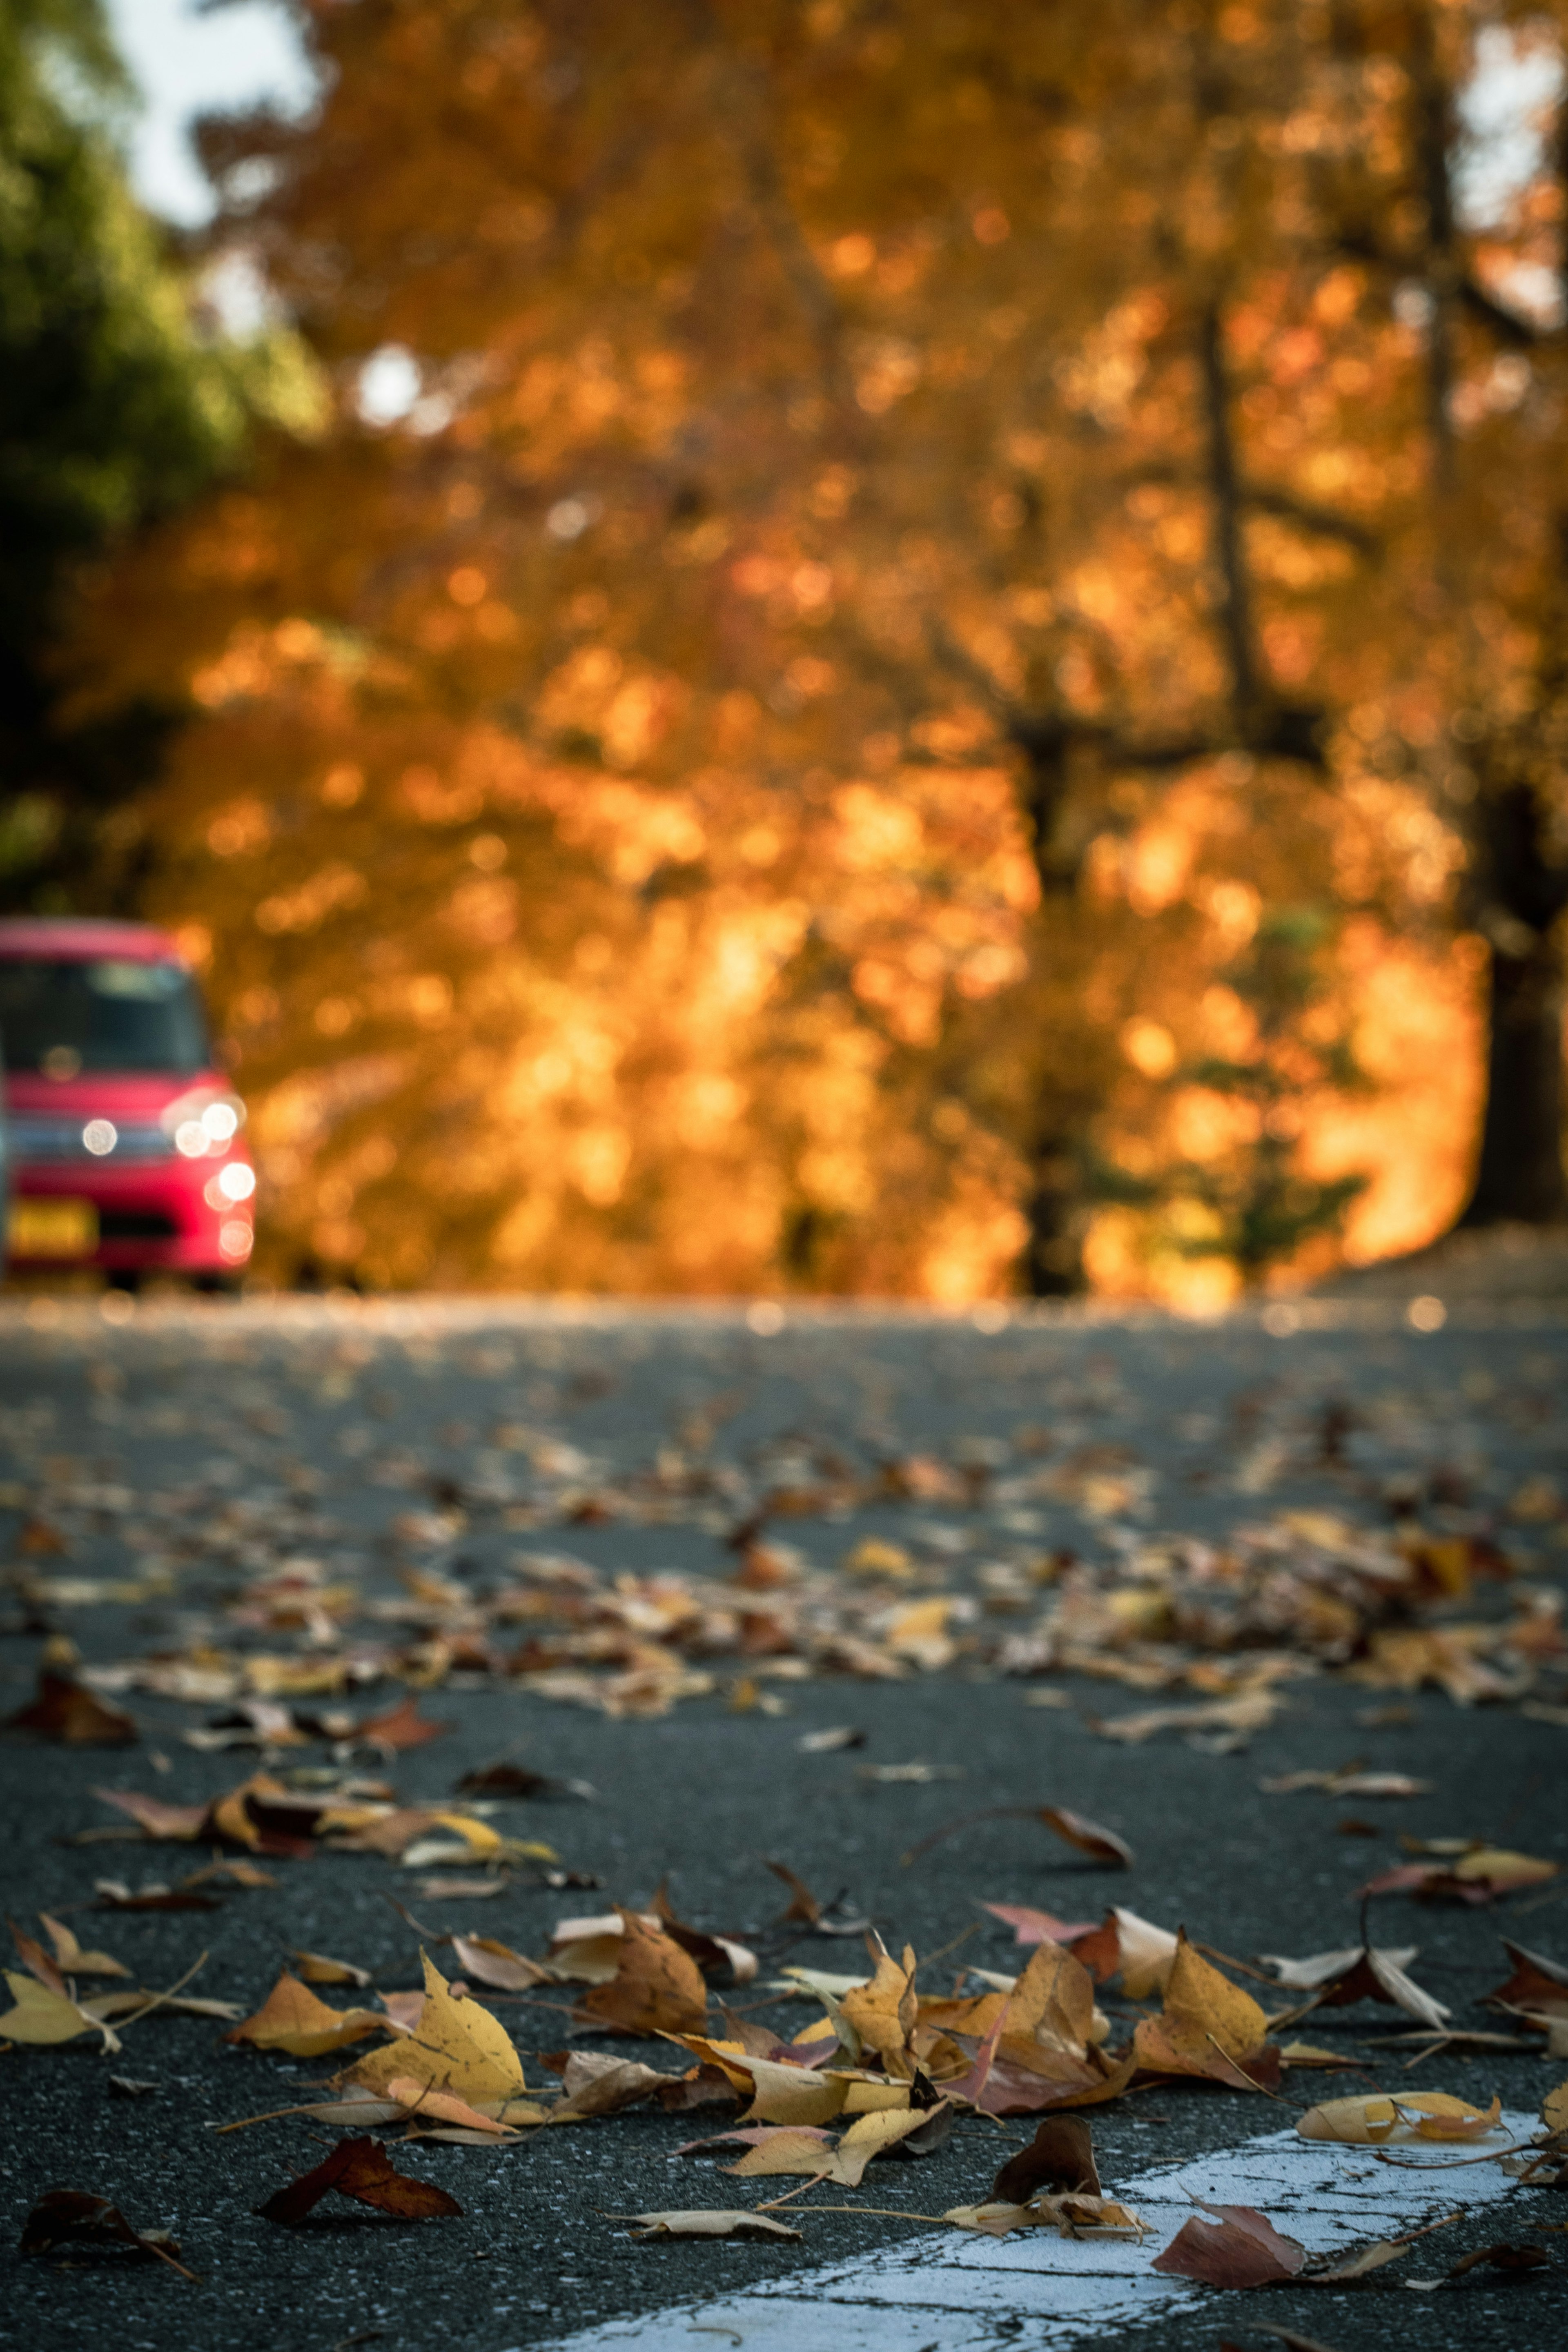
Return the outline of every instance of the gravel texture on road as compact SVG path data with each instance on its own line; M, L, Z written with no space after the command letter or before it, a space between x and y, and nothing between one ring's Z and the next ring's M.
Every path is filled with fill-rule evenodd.
M191 1644L265 1559L308 1551L371 1591L396 1591L390 1518L483 1489L517 1423L618 1473L699 1445L743 1471L773 1449L975 1459L973 1442L1100 1449L1122 1475L1117 1499L929 1508L890 1495L841 1520L802 1516L779 1531L823 1568L867 1535L910 1544L938 1523L952 1558L982 1560L1024 1544L1094 1553L1160 1529L1216 1538L1280 1510L1325 1510L1385 1530L1394 1511L1503 1543L1527 1589L1550 1596L1564 1574L1568 1318L1547 1307L1470 1305L1421 1331L1400 1305L1325 1306L1195 1326L1147 1318L945 1317L898 1312L668 1309L467 1301L169 1307L0 1302L0 1541L12 1563L0 1643L0 1709L26 1702L45 1633L68 1633L89 1665ZM1289 1684L1277 1718L1232 1753L1173 1734L1123 1746L1092 1728L1134 1695L1079 1675L1047 1676L1062 1705L961 1654L948 1669L887 1682L822 1676L768 1685L777 1713L732 1707L734 1677L652 1719L614 1718L492 1684L437 1688L421 1705L452 1731L389 1767L405 1802L448 1799L462 1772L501 1755L595 1786L595 1800L507 1805L506 1829L548 1841L603 1893L560 1892L514 1877L493 1900L421 1898L411 1872L370 1854L315 1853L204 1914L95 1910L95 1879L180 1875L191 1850L66 1841L112 1818L90 1791L110 1784L189 1803L233 1786L257 1759L184 1744L212 1710L131 1693L142 1742L121 1752L4 1741L6 1909L28 1928L44 1909L161 1988L209 1954L193 1990L258 2007L290 1949L341 1953L390 1992L418 1982L418 1939L388 1896L441 1932L480 1933L538 1954L563 1914L646 1901L663 1875L684 1918L763 1942L767 1958L850 1970L859 1947L812 1937L784 1949L770 1854L928 1955L966 1939L936 1970L1017 1966L1010 1931L977 1906L1007 1901L1087 1919L1114 1900L1243 1959L1354 1943L1361 1881L1401 1859L1396 1835L1478 1837L1568 1864L1568 1709L1458 1706L1438 1689L1397 1697L1325 1673ZM288 2117L216 2138L212 2126L304 2098L331 2068L226 2046L210 2021L177 2016L132 2026L113 2063L87 2042L0 2052L7 2124L0 2167L6 2288L0 2341L37 2347L330 2352L358 2344L504 2352L761 2285L900 2243L926 2224L802 2209L802 2243L634 2243L615 2216L679 2206L761 2202L790 2183L739 2181L674 2150L725 2119L638 2110L497 2151L423 2142L397 2160L461 2200L462 2219L401 2228L353 2208L281 2230L253 2209L324 2153L322 2127ZM1424 2253L1348 2289L1187 2290L1157 2321L1161 2343L1260 2347L1291 2327L1342 2352L1390 2343L1527 2352L1568 2341L1568 2197L1520 2189L1458 2220ZM1092 2113L1106 2189L1162 2160L1238 2147L1345 2088L1442 2088L1531 2114L1568 2069L1529 2052L1450 2052L1404 2074L1408 2048L1374 2046L1408 2020L1364 2006L1301 2029L1365 2059L1361 2084L1290 2071L1279 2105L1199 2084L1155 2086ZM1375 1902L1374 1940L1421 1947L1412 1971L1472 2029L1500 2024L1473 2003L1508 1973L1499 1932L1568 1962L1567 1881L1486 1907ZM568 1551L598 1569L728 1578L723 1510L661 1524L593 1518L522 1535L478 1507L441 1551L441 1572L483 1589L523 1546ZM111 2197L139 2228L169 2226L199 2284L130 2257L12 2253L34 2198L59 2186ZM1033 2126L972 2117L924 2161L879 2164L847 2203L930 2214L984 2196L996 2164ZM906 1851L958 1813L1065 1803L1131 1843L1131 1872L1098 1871L1021 1818L983 1819L906 1866ZM1430 1780L1432 1793L1398 1801L1263 1793L1260 1780L1352 1760ZM1427 2295L1402 2285L1497 2239L1542 2246L1548 2266L1517 2277L1482 2267ZM493 2003L526 2057L566 2041L565 1994ZM244 1557L227 1538L203 1553L190 1493L253 1504ZM79 1499L56 1514L69 1550L41 1561L18 1548L45 1488ZM876 1785L861 1767L919 1761L951 1778ZM861 1748L806 1754L802 1736L837 1725L864 1731ZM1048 2345L1048 2322L1002 2317L996 2345ZM1434 2181L1434 2214L1464 2204L1465 2171ZM1519 1577L1453 1612L1507 1613ZM176 1568L158 1498L185 1496ZM673 2064L668 2046L603 2039L589 2045ZM94 1597L27 1602L38 1574ZM1091 2339L1104 2352L1155 2340L1116 2324ZM136 2099L110 2093L120 2070L157 2085Z

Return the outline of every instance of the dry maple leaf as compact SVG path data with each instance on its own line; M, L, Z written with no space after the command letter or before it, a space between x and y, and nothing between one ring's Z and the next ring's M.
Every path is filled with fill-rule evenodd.
M803 2234L759 2211L699 2209L606 2217L633 2223L628 2234L637 2241L661 2238L714 2238L751 2237L799 2242Z
M1447 2274L1451 2278L1461 2276L1483 2263L1504 2272L1528 2272L1547 2265L1551 2259L1543 2249L1531 2244L1519 2245L1500 2242L1472 2251L1452 2263Z
M996 2200L949 2210L941 2218L955 2227L1000 2238L1020 2229L1053 2228L1065 2238L1132 2238L1141 2242L1149 2227L1134 2211L1115 2200L1087 2193L1068 2192L1042 2196L1026 2203Z
M413 2221L461 2215L464 2210L457 2200L437 2186L397 2173L384 2153L370 2137L350 2137L340 2141L321 2165L289 2184L255 2210L261 2217L280 2224L294 2225L302 2221L324 2195L335 2191L399 2220Z
M1315 2105L1299 2117L1296 2129L1303 2138L1348 2144L1379 2146L1423 2141L1474 2141L1500 2127L1500 2099L1495 2096L1489 2110L1481 2110L1451 2094L1422 2093L1393 2096L1379 2095L1344 2098Z
M1139 2066L1149 2073L1194 2075L1237 2087L1278 2080L1279 2061L1277 2047L1267 2041L1267 2018L1258 2002L1205 1959L1178 1930L1178 1947L1164 1990L1164 2004L1159 2017L1140 2020L1134 2034L1133 2053Z
M120 1746L136 1742L141 1735L132 1718L68 1675L46 1666L40 1671L37 1694L31 1703L3 1720L5 1728L32 1732L39 1738L71 1745Z
M598 2053L574 2052L566 2054L562 2074L564 2097L550 2116L552 2123L573 2122L617 2112L667 2090L676 2079L641 2063Z
M480 2141L517 2137L514 2128L480 2111L448 2091L436 2090L411 2076L394 2076L387 2084L387 2098L418 2123L459 2127L466 2133L477 2135ZM542 2123L545 2118L543 2109L531 2109L531 2118ZM509 2108L527 2103L510 2102Z
M755 1980L759 1964L755 1953L737 1940L714 1935L693 1927L677 1917L669 1902L665 1881L661 1880L650 1901L649 1910L667 1934L679 1943L702 1971L727 1970L734 1985L746 1985Z
M383 2094L394 2077L412 2077L435 2088L450 2090L478 2107L519 2096L526 2089L521 2058L500 2020L471 1998L458 1999L427 1957L422 1954L426 1990L412 2032L382 2050L370 2053L347 2071L345 2081L359 2088Z
M1267 1955L1282 1984L1313 1992L1314 1999L1306 2007L1349 2006L1368 1999L1398 2007L1425 2025L1441 2029L1453 2012L1417 1985L1404 1970L1402 1961L1415 1957L1415 1947L1394 1951L1367 1947L1311 1956L1299 1963Z
M1568 2132L1568 2081L1545 2095L1541 2110L1542 2120L1552 2134Z
M640 1915L622 1910L623 1933L618 1946L615 1978L590 1990L580 2003L584 2015L599 2023L634 2034L700 2032L707 2016L708 1994L700 1971L691 1958L661 1926L652 1925Z
M230 2031L224 2038L230 2043L248 2042L262 2050L283 2050L294 2057L319 2057L377 2033L395 2030L385 2015L357 2008L339 2011L322 2001L289 1971L282 1971L260 2010Z
M1215 2224L1191 2218L1152 2265L1154 2271L1190 2278L1220 2289L1255 2288L1295 2276L1306 2259L1306 2250L1299 2242L1280 2234L1257 2209L1237 2205L1215 2205L1198 2199L1205 2212L1216 2216Z
M1362 1897L1386 1893L1408 1893L1422 1900L1455 1900L1478 1906L1558 1876L1562 1865L1507 1850L1479 1846L1462 1851L1453 1863L1433 1862L1399 1865L1374 1877L1357 1891Z
M1177 1935L1148 1921L1125 1907L1113 1906L1107 1911L1100 1927L1076 1940L1075 1955L1100 1983L1120 1975L1124 1993L1131 2000L1142 2000L1164 1989L1176 1958Z
M128 2246L139 2252L157 2258L188 2280L195 2281L195 2275L178 2261L179 2244L166 2231L142 2232L135 2230L112 2201L84 2192L55 2189L38 2199L26 2216L19 2242L23 2254L45 2254L62 2245Z

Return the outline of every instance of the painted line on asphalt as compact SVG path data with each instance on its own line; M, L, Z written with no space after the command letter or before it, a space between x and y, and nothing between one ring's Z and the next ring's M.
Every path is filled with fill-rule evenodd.
M1455 2150L1402 2148L1410 2168L1382 2164L1372 2151L1303 2140L1291 2128L1189 2160L1157 2166L1107 2189L1152 2225L1141 2245L1066 2239L1035 2231L1000 2241L922 2228L908 2242L730 2296L713 2296L640 2317L614 2321L559 2339L556 2352L605 2352L634 2344L643 2352L692 2352L704 2336L753 2352L995 2352L1000 2343L1029 2341L1015 2333L1020 2322L1048 2322L1052 2348L1159 2323L1207 2290L1152 2272L1152 2262L1194 2213L1193 2198L1253 2205L1314 2254L1340 2252L1418 2226L1438 2214L1524 2192L1497 2161L1451 2169ZM1416 2246L1389 2279L1441 2273L1448 2257ZM1536 2116L1514 2113L1502 2118L1512 2143L1539 2128Z

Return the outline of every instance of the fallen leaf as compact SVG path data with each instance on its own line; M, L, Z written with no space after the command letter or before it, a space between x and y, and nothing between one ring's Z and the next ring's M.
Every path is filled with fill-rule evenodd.
M1068 1809L1058 1807L1041 1808L1038 1818L1059 1838L1105 1867L1131 1868L1134 1859L1132 1849L1121 1837Z
M1487 2004L1525 2010L1533 2013L1568 2017L1568 1969L1503 1937L1504 1947L1513 1965L1513 1974L1505 1983L1482 1998Z
M146 2081L124 2075L111 2074L107 2079L107 2087L111 2095L122 2097L137 2097L152 2094L161 2087L155 2081Z
M88 2032L100 2032L105 2052L118 2052L121 2045L110 2027L61 1990L57 1990L34 1976L5 1971L5 1979L16 2006L0 2016L0 2039L32 2046L50 2046L68 2042Z
M119 1746L135 1742L140 1736L134 1720L69 1675L46 1666L40 1671L37 1694L32 1703L4 1719L4 1728L32 1732L40 1738L70 1745Z
M198 1839L207 1822L209 1808L205 1805L175 1805L135 1791L117 1790L98 1787L91 1791L99 1800L129 1815L153 1839L189 1843Z
M994 2200L1026 2205L1045 2188L1102 2194L1095 2160L1090 2126L1078 2115L1048 2116L1037 2128L1031 2144L1007 2159L997 2172L991 2193Z
M362 1990L373 1982L372 1973L354 1964L308 1951L295 1951L291 1956L298 1977L306 1984L352 1985Z
M1149 2226L1134 2211L1115 2200L1082 2192L1040 2196L1031 2202L1019 2203L998 2200L951 2210L941 2217L950 2225L1000 2238L1023 2228L1054 2228L1061 2236L1070 2238L1131 2237L1141 2242Z
M411 2076L395 2076L386 2084L387 2098L420 2121L458 2126L482 2137L506 2137L509 2126L482 2113L449 2091L437 2090ZM541 2121L544 2111L535 2110Z
M412 2221L461 2215L465 2209L445 2190L423 2180L398 2174L383 2150L368 2137L342 2139L322 2163L278 2191L256 2210L260 2216L279 2224L299 2225L325 2194L334 2191L400 2220Z
M100 1878L93 1883L100 1907L121 1911L212 1911L221 1907L216 1899L185 1888L174 1889L161 1884L149 1884L134 1891L124 1882Z
M223 2038L230 2043L248 2042L262 2050L280 2049L294 2057L319 2057L391 2028L386 2016L360 2008L339 2011L320 2000L296 1977L285 1969L279 1976L260 2010L237 2026Z
M483 1797L553 1800L568 1798L582 1801L593 1801L597 1794L591 1783L578 1779L562 1779L542 1775L505 1759L465 1773L457 1784L458 1792Z
M393 2078L407 2076L449 2091L478 2106L518 2096L526 2090L521 2058L500 2021L472 1998L458 1999L426 1956L422 1954L426 1992L412 2033L356 2061L345 2079L358 2088L383 2094Z
M1319 2285L1338 2285L1362 2277L1394 2260L1400 2259L1410 2251L1409 2242L1384 2240L1373 2242L1323 2269L1315 2270L1304 2277L1302 2283Z
M1549 2264L1550 2259L1545 2251L1535 2245L1500 2242L1472 2251L1460 2258L1450 2266L1447 2275L1452 2278L1461 2276L1483 2263L1500 2271L1518 2273L1535 2270Z
M602 2053L573 2052L566 2058L562 2079L566 2096L552 2114L551 2121L560 2123L617 2113L669 2087L675 2079L640 2062L618 2058Z
M37 1916L53 1943L57 1963L63 1971L72 1974L126 1978L132 1973L122 1964L101 1951L84 1951L70 1929L49 1915L41 1913Z
M447 1735L454 1727L430 1721L419 1714L417 1697L411 1693L394 1707L359 1722L353 1736L356 1741L395 1752L414 1748Z
M1278 2076L1278 2051L1267 2042L1267 2019L1258 2003L1204 1958L1178 1930L1178 1947L1164 1990L1164 2005L1159 2017L1142 2019L1135 2029L1133 2049L1138 2064L1152 2073L1191 2074L1237 2086L1238 2075L1253 2080Z
M1560 1864L1501 1849L1479 1846L1464 1850L1450 1865L1440 1862L1401 1864L1368 1881L1357 1893L1362 1896L1403 1892L1428 1900L1457 1900L1474 1905L1484 1904L1523 1888L1545 1883L1559 1874Z
M1423 2093L1394 2097L1384 2095L1351 2097L1314 2105L1299 2118L1296 2129L1301 2137L1348 2144L1378 2146L1422 2141L1472 2141L1500 2127L1500 2100L1495 2097L1489 2109L1483 2111L1451 2095Z
M1568 2081L1545 2095L1541 2110L1542 2119L1551 2132L1568 2132Z
M1398 2007L1422 2023L1439 2030L1453 2014L1450 2009L1420 1988L1405 1971L1401 1962L1415 1956L1415 1947L1394 1951L1368 1948L1313 1956L1297 1964L1268 1955L1281 1982L1315 1992L1313 2006L1340 2007L1371 2000Z
M914 2070L908 2044L919 2011L913 1986L914 1954L906 1947L901 1965L894 1961L874 1932L867 1940L876 1963L871 1979L844 1993L838 2004L839 2011L863 2046L876 2052L879 2064L890 2074L908 2080Z
M796 1742L797 1750L805 1754L834 1753L862 1747L867 1743L868 1734L862 1729L852 1727L832 1727L804 1735Z
M195 2276L178 2261L179 2244L166 2231L138 2232L114 2204L105 2199L79 2191L54 2189L39 2197L27 2214L21 2232L20 2250L24 2254L46 2254L61 2245L84 2244L101 2247L122 2244L162 2261L189 2281Z
M618 1948L616 1974L608 1983L594 1986L581 2001L584 2015L629 2033L700 2032L706 2019L708 1996L701 1974L687 1952L662 1927L651 1925L638 1914L621 1912L624 1930Z
M554 1971L518 1953L502 1942L488 1937L453 1936L451 1947L466 1978L503 1991L524 1991L541 1984L557 1981Z
M1151 2266L1160 2273L1188 2277L1218 2289L1254 2288L1297 2275L1307 2257L1303 2244L1277 2231L1262 2212L1243 2205L1215 2205L1198 2199L1204 2211L1217 2217L1213 2224L1192 2217Z
M716 2238L749 2237L799 2242L803 2233L778 2222L759 2211L700 2209L607 2217L633 2222L629 2234L636 2240L668 2238Z
M1131 2000L1143 2000L1164 1989L1175 1961L1178 1941L1176 1934L1159 1927L1124 1907L1111 1906L1100 1927L1076 1940L1076 1955L1100 1983L1120 1974L1123 1990Z
M1063 1923L1050 1914L1026 1906L984 1903L982 1907L1014 1928L1018 1944L1022 1947L1047 1941L1065 1947L1094 1932L1094 1922Z

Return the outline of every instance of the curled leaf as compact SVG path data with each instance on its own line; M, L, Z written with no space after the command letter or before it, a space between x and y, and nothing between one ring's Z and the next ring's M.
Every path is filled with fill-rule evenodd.
M665 2238L754 2238L800 2242L803 2233L757 2211L699 2209L609 2217L626 2220L635 2225L628 2233L636 2240Z
M392 2031L387 2016L363 2009L334 2010L313 1994L300 1979L287 1970L281 1973L260 2010L232 2029L224 2038L231 2043L248 2042L261 2050L279 2049L295 2057L319 2057L379 2032Z
M1200 2199L1203 2210L1216 2217L1213 2223L1191 2218L1153 2263L1152 2268L1161 2273L1188 2277L1220 2289L1255 2288L1296 2275L1307 2257L1303 2244L1277 2231L1261 2211L1242 2205L1213 2205Z
M456 2199L436 2185L399 2174L383 2150L370 2137L353 2137L341 2140L322 2163L278 2191L256 2210L260 2216L279 2224L296 2225L303 2221L325 2194L336 2192L400 2220L414 2221L460 2215L464 2210Z

